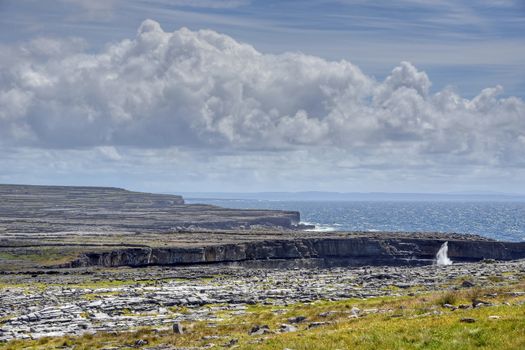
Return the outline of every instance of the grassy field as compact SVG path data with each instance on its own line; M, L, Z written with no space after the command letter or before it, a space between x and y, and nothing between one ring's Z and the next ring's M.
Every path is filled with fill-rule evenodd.
M476 288L428 293L410 296L364 299L350 299L342 301L320 301L304 304L299 303L282 307L259 305L249 305L245 315L237 315L226 312L220 314L221 320L212 324L204 321L183 324L184 334L174 334L171 330L153 329L141 329L127 333L106 333L88 334L78 337L44 338L36 340L14 341L0 345L0 349L108 349L167 348L203 348L218 349L222 348L283 350L332 349L483 349L525 349L525 296L511 291L524 291L525 285L522 281L517 285L501 288L482 289ZM298 330L290 332L280 332L281 324L291 324L290 318L302 316L307 319L294 325ZM268 326L267 334L249 335L254 326ZM490 303L490 306L471 307L480 302Z

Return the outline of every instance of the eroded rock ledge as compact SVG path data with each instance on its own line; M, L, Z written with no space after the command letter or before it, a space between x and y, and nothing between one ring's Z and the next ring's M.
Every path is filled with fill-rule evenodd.
M283 239L265 240L228 244L220 244L186 247L139 247L116 249L110 251L85 253L64 267L99 266L111 267L122 266L181 265L225 263L246 263L259 266L271 266L297 264L308 264L317 266L408 265L432 264L436 253L445 241L449 241L449 255L452 260L459 262L472 262L486 259L503 260L525 259L525 243L501 242L482 239L464 239L444 235L439 238L433 238L420 234L414 234L414 238L401 234L385 233L383 239L378 235L340 234L336 237L319 237L299 239Z

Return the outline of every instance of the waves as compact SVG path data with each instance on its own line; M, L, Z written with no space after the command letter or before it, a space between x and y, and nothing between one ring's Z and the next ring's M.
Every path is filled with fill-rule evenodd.
M297 210L301 213L302 223L317 226L311 231L322 232L345 231L358 231L379 232L383 231L404 232L437 232L471 234L476 234L495 239L509 241L525 241L525 202L478 202L412 201L276 201L254 200L231 201L227 200L205 200L195 199L194 203L198 202L219 205L224 207L262 209Z

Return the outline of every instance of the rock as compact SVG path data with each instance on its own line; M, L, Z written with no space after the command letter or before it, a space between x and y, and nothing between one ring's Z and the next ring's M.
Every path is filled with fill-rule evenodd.
M183 327L181 323L177 322L173 324L172 328L174 333L177 334L184 334Z
M453 311L457 309L458 308L453 305L445 303L444 305L443 303L443 307L446 308L447 308Z
M468 280L464 280L461 284L461 287L466 288L470 288L475 286L476 285L472 282Z
M221 338L220 336L216 335L212 335L208 336L204 336L203 335L202 340L216 340Z
M109 318L111 317L107 314L103 312L97 312L92 315L92 318L99 320L104 320Z
M143 346L148 344L148 341L143 339L140 339L135 342L135 346Z
M490 315L489 317L488 315L488 319L492 320L496 320L501 318L501 316L494 315Z
M378 313L379 310L376 308L372 308L368 309L365 309L364 308L363 313L367 314Z
M234 339L236 338L232 339L227 343L222 346L224 347L231 347L238 343L238 339Z
M270 333L270 330L268 326L266 325L258 326L260 325L256 325L250 330L249 334L252 335L261 335L265 334Z
M48 284L44 290L29 286L23 294L17 287L0 289L0 317L4 320L0 326L0 339L21 339L38 334L46 337L51 332L61 331L67 335L78 336L85 333L106 332L124 332L142 327L161 329L172 327L175 322L181 322L185 327L189 322L202 321L210 327L217 327L218 315L224 314L232 315L251 311L245 304L248 299L273 306L272 311L281 316L287 305L307 300L345 300L349 298L372 298L394 294L391 290L383 288L385 280L378 278L368 281L365 287L362 282L367 274L389 274L394 280L387 280L389 284L394 284L404 278L430 292L440 290L443 284L455 283L461 276L470 275L476 281L482 281L484 275L491 276L500 274L508 277L509 284L525 271L525 260L489 265L479 263L457 264L442 271L430 266L390 267L384 266L319 268L314 266L289 268L261 269L258 264L248 269L239 265L223 267L213 265L176 267L150 267L142 269L118 269L113 270L93 269L90 275L84 274L84 270L68 270L71 275L45 275ZM377 309L360 309L344 303L344 310L336 309L342 317L354 318L372 313L391 315L396 311L385 307ZM112 281L138 281L127 285L109 288L69 288L64 285L97 282ZM4 274L0 272L0 283L25 283L34 281L30 274ZM299 329L307 328L310 319L298 314L283 319L282 323L292 325ZM425 308L425 316L437 315L449 312L436 304ZM191 297L210 301L207 307L188 303ZM499 293L508 296L523 295L523 292L510 291ZM251 337L250 341L258 342L265 339L265 335ZM221 342L212 341L219 347L231 337L221 337ZM490 300L487 293L478 296L477 301ZM270 333L282 333L278 324ZM486 313L477 321L486 320L491 313ZM104 317L92 318L97 313L103 313ZM94 299L82 297L88 294L93 295ZM462 308L473 308L469 305L458 305ZM315 322L312 327L324 324ZM521 298L512 303L522 303ZM183 308L171 307L182 304ZM55 287L58 283L65 286ZM305 326L298 326L303 321ZM246 329L247 334L251 326Z
M476 319L472 318L462 318L461 317L460 322L465 323L475 323L476 321Z
M56 232L78 232L108 230L106 232L155 232L190 231L204 228L211 229L232 229L241 226L253 226L260 225L266 227L293 229L300 220L300 213L295 211L230 209L207 205L188 205L180 195L156 194L128 191L123 189L106 187L40 186L18 185L2 185L0 187L0 216L9 218L1 223L7 232L48 232L52 229ZM83 260L78 261L79 265L89 264L90 256L85 256ZM117 258L114 254L102 263L106 264ZM150 260L139 261L141 265L150 265ZM128 265L130 261L122 261ZM102 214L106 212L112 215Z
M322 326L329 324L328 322L313 322L308 325L308 329L314 328Z
M475 299L472 302L472 306L475 308L477 308L485 306L492 306L492 303L486 301Z
M295 326L287 324L281 324L280 329L281 332L285 333L292 332L296 332L298 330Z
M306 320L306 317L304 316L295 316L297 317L288 318L288 322L294 324L301 323Z

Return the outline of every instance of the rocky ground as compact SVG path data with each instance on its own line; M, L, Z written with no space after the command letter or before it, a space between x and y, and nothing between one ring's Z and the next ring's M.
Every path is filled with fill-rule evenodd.
M223 208L210 205L186 205L182 197L175 195L134 192L118 188L98 187L34 186L26 185L0 185L0 235L18 234L49 233L53 234L90 233L106 234L147 232L154 233L173 232L179 230L187 230L197 227L211 229L216 229L263 226L291 228L300 222L299 212L272 210L243 210Z
M318 300L342 300L352 298L366 299L381 296L417 295L431 291L450 289L507 285L525 277L525 260L510 262L486 262L463 264L454 264L450 266L392 267L260 269L235 266L162 267L105 269L69 269L20 273L5 273L0 276L0 340L5 342L15 339L34 339L49 336L78 335L103 331L128 331L143 327L153 327L157 329L168 329L179 322L208 321L210 327L227 315L244 315L251 305L267 305L284 306L296 303L309 303ZM381 313L382 309L369 309L364 313ZM525 290L519 290L514 293L525 295Z

